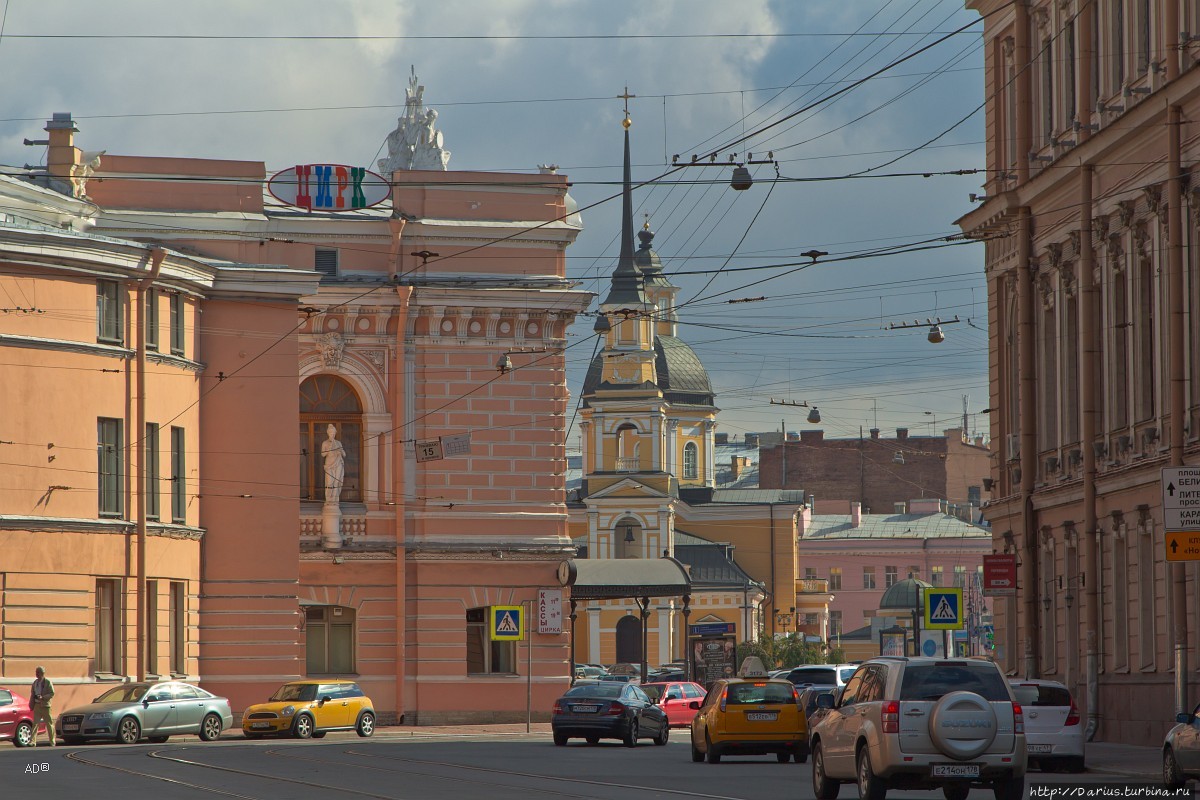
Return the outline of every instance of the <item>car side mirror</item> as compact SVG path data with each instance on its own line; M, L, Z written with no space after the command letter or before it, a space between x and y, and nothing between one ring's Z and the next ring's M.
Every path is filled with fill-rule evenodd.
M159 698L157 695L149 695L144 698L143 703L144 706L148 706L150 702L157 702Z
M320 699L319 704L323 705L324 704L328 702L331 702L332 698L329 696L322 696Z
M835 707L835 700L833 696L829 694L822 694L817 697L816 702L816 707L819 709L831 709Z
M1177 714L1175 719L1176 723L1183 724L1190 724L1194 718L1190 713L1182 712Z
M689 709L698 710L700 709L701 705L700 701L694 701L689 702L688 707Z

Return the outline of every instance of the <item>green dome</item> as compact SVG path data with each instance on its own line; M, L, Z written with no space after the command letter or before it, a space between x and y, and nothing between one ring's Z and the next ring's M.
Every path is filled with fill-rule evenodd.
M902 610L909 613L915 609L922 610L922 593L925 589L934 588L931 584L912 577L897 582L885 591L881 597L879 605L879 611L890 610Z

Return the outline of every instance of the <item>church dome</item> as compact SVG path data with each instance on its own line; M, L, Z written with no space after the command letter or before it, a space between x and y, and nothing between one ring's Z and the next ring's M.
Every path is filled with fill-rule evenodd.
M927 589L934 588L931 584L915 578L910 578L896 582L884 592L879 601L879 611L892 610L909 612L922 609L922 592Z
M655 338L655 367L658 378L658 386L667 401L671 404L713 406L715 399L709 375L692 348L677 337L660 335ZM601 385L605 354L598 353L589 366L582 390L584 405Z

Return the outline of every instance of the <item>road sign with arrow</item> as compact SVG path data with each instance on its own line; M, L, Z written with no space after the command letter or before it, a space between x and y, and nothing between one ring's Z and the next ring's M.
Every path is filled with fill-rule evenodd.
M1163 467L1160 479L1163 493L1163 512L1167 561L1200 561L1200 467Z

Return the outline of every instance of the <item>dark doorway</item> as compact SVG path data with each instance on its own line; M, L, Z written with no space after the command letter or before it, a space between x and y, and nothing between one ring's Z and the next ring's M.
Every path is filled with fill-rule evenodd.
M616 659L618 663L640 664L642 660L642 629L641 622L636 616L628 615L619 620L616 627Z

